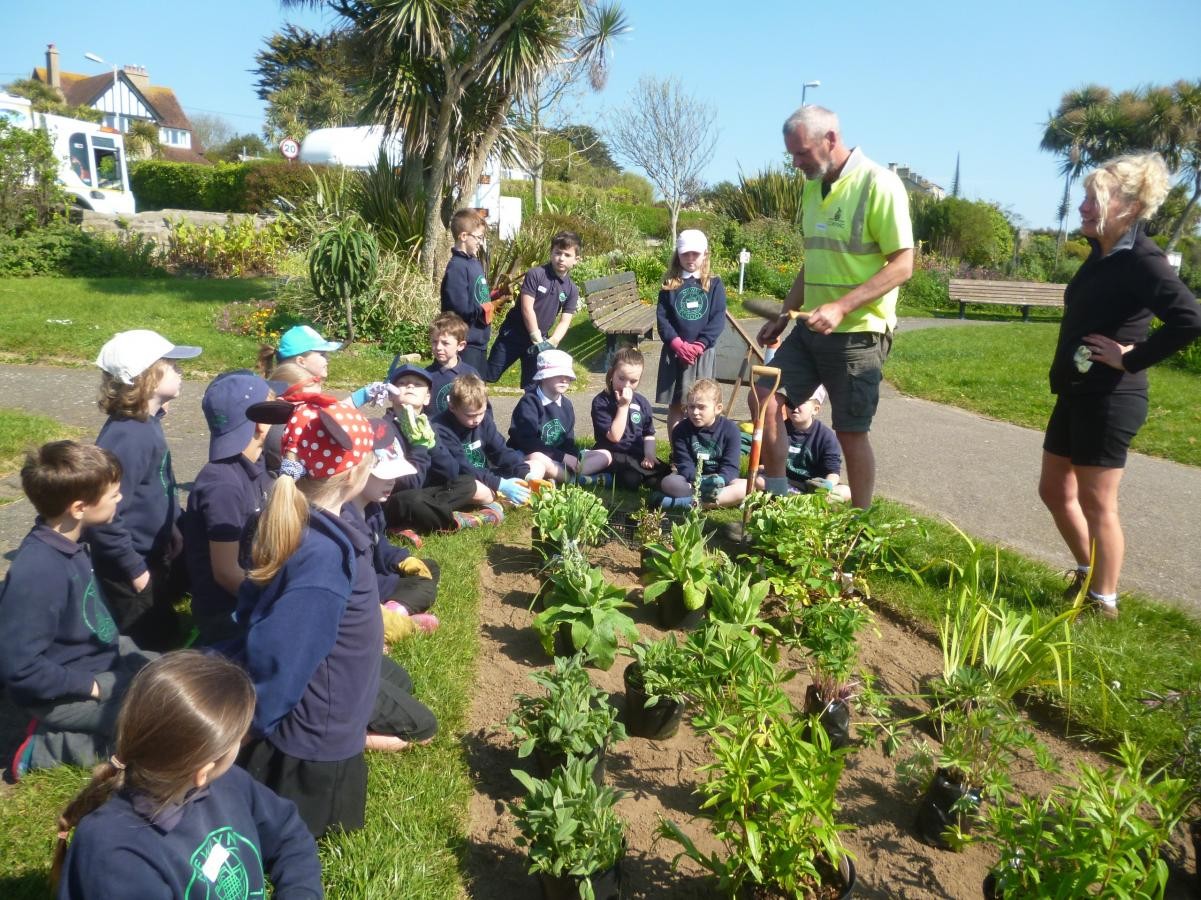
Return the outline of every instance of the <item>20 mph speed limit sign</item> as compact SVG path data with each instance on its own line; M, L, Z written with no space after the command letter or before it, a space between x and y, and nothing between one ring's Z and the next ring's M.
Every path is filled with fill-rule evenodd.
M288 137L282 140L279 145L279 150L286 159L292 160L298 157L300 150L299 144L294 138Z

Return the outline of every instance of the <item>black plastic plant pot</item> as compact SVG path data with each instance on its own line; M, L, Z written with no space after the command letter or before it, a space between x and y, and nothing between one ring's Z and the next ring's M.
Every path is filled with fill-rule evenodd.
M853 741L851 730L851 707L844 701L838 699L827 704L818 692L816 685L811 684L806 688L805 710L807 714L819 716L819 722L828 735L832 750L850 746Z
M614 865L607 870L588 876L596 900L621 900L623 895L622 860L625 850L623 845L622 854ZM580 882L584 879L579 876L554 876L543 873L540 876L543 900L580 900Z
M543 537L536 529L532 536L532 549L541 561L548 561L554 556L559 554L560 550L556 542L549 538Z
M704 606L696 610L690 610L684 605L683 588L679 583L672 585L656 598L657 624L664 629L692 630L697 627L703 619L705 614Z
M956 849L946 840L945 832L954 825L964 832L970 831L973 818L972 812L981 804L981 789L967 787L955 779L944 769L940 768L936 772L932 782L919 804L915 826L919 837L926 843L941 849ZM952 810L965 797L969 799L972 811L958 812Z
M990 871L985 878L982 885L982 894L985 900L1000 900L1001 895L996 892L996 875Z
M567 622L561 622L555 633L553 647L555 657L567 657L574 656L577 651L572 641L571 624Z
M553 774L556 770L566 764L567 756L565 752L547 750L536 745L533 752L536 770L540 778L546 778ZM593 751L588 760L596 759L596 763L591 778L598 787L603 787L606 773L606 747L602 745Z
M831 891L838 890L840 893L821 893L821 897L830 897L845 900L853 895L856 883L856 871L853 861L848 857L844 857L835 873L841 880L838 886L831 881L824 883L822 887L828 887ZM792 896L775 888L745 881L740 889L737 896L742 900L776 900L776 898L788 898ZM834 875L835 871L832 866L827 866Z
M685 708L683 704L670 698L662 698L649 708L645 705L649 698L643 687L639 662L632 662L623 673L626 696L626 727L628 735L654 740L667 740L677 733Z

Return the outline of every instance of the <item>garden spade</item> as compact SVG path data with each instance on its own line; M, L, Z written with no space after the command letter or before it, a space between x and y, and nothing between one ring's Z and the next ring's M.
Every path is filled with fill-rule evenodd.
M763 395L756 414L747 467L747 488L746 495L748 499L755 490L762 447L763 431L768 399L780 388L781 370L773 366L751 366L750 385L757 387L761 384L765 387L770 383L770 390ZM746 527L750 507L744 501L743 524L743 538L745 541ZM754 389L748 385L748 390Z

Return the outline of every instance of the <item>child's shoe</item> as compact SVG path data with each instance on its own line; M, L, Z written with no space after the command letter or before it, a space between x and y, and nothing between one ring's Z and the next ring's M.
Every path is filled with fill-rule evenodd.
M14 783L19 782L32 767L32 760L37 723L37 719L31 719L25 733L12 758L9 768L9 778Z
M398 537L410 543L414 549L420 549L423 542L421 536L417 534L414 530L405 528L393 528L391 527L386 530L388 535L394 537Z
M475 513L481 520L481 524L486 524L497 525L503 522L505 514L503 508L499 502L495 501L485 505Z
M613 481L613 474L610 472L602 472L592 475L578 475L576 478L576 484L582 487L590 487L595 486L607 489L612 487Z
M664 495L659 504L660 508L665 510L680 509L690 509L694 506L692 497L673 497Z
M421 631L428 634L437 630L440 625L439 619L432 613L425 612L421 613L413 613L409 615L410 621Z

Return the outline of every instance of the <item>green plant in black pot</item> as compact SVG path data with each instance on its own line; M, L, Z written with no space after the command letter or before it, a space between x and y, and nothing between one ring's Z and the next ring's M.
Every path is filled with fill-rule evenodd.
M626 691L626 715L627 729L631 736L664 739L675 734L684 713L694 679L689 655L672 634L658 641L642 641L633 645L627 652L633 659L623 674Z
M547 654L557 656L580 652L591 663L602 669L609 669L613 663L622 638L631 643L638 639L637 626L623 610L632 606L626 599L626 590L607 582L601 569L587 566L575 571L552 575L552 586L543 600L544 608L535 618L532 623Z
M648 603L659 601L659 622L664 627L672 627L683 622L690 626L699 620L721 559L708 552L700 514L689 514L681 521L672 525L670 543L658 542L648 545L646 550L643 600Z
M709 616L712 621L724 622L755 630L760 634L774 637L778 634L777 629L762 618L762 608L770 589L768 581L755 581L734 565L719 565L709 586Z
M675 822L661 820L658 833L684 847L674 860L687 856L712 873L717 880L717 891L728 897L754 887L786 897L817 896L821 886L839 886L838 896L847 896L855 881L850 858L841 841L841 832L851 827L836 823L836 793L848 750L832 748L822 729L810 729L810 719L788 713L764 716L756 710L735 709L728 714L713 713L717 721L708 732L715 761L701 769L707 777L701 787L703 817L708 819L713 836L723 845L723 852L704 853Z
M643 547L655 542L661 542L663 535L663 529L666 519L666 514L660 507L648 507L644 497L637 510L630 514L630 519L633 526L633 536L636 546Z
M576 656L556 658L552 669L531 673L529 678L546 691L542 696L518 695L516 708L509 716L506 723L510 731L519 742L518 755L522 759L537 751L547 760L598 756L609 742L624 739L626 734L616 711L608 702L608 695L594 686L580 658Z
M984 841L997 845L1001 854L989 877L992 895L999 898L1056 897L1114 897L1163 898L1170 870L1160 851L1168 845L1189 808L1191 797L1187 780L1167 776L1165 768L1147 772L1147 755L1127 737L1117 751L1119 766L1102 769L1082 763L1077 780L1055 786L1045 798L1024 797L1017 804L996 804L990 808Z
M530 500L533 513L534 547L545 559L560 553L568 541L579 547L592 546L600 544L608 523L607 513L602 499L591 492L573 485L564 485L554 489L543 490L533 494Z
M858 694L860 683L854 674L858 654L857 633L871 616L868 611L859 601L839 599L820 602L802 609L795 641L807 650L812 678L805 695L805 712L818 717L835 747L847 746L852 742L851 727L852 704Z
M549 900L578 897L582 900L619 900L621 893L620 863L625 849L623 827L613 808L619 796L613 789L596 783L593 772L594 763L574 757L544 780L518 770L512 772L526 790L526 796L510 806L521 834L515 843L527 848L531 874L538 874L542 880L543 896Z

